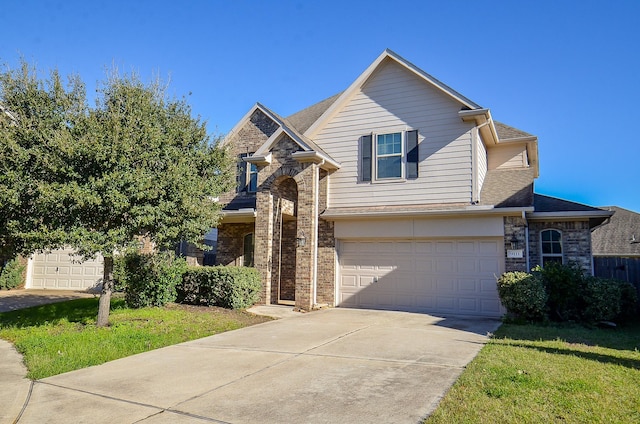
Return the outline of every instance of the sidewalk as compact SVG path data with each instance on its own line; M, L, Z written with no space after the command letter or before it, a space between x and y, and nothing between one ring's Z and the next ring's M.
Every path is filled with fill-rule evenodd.
M20 414L29 396L32 382L26 378L27 370L23 363L22 355L18 353L12 344L0 338L0 383L0 418L0 424L13 423ZM6 312L30 307L76 299L96 296L93 294L82 291L40 290L31 290L19 289L17 290L0 290L0 312Z

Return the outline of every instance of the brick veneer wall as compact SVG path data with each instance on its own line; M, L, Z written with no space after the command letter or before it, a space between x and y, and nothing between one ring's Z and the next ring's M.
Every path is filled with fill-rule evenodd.
M254 223L237 223L235 224L223 224L218 227L218 248L216 258L216 264L221 265L242 266L242 258L244 254L244 236L254 232Z
M523 258L505 258L505 272L518 271L527 272L526 253L526 223L524 219L520 217L506 216L508 217L504 217L504 246L505 252L511 249L511 243L513 236L518 242L519 248L523 250Z
M274 122L261 111L256 110L252 115L247 123L235 134L231 135L226 145L229 147L231 155L237 158L242 154L254 153L259 147L266 142L271 135L277 130L278 124ZM255 198L256 194L247 192L237 193L235 189L220 196L220 203L228 203L235 198Z
M318 269L317 292L317 303L322 304L335 305L335 282L336 268L335 251L336 247L334 229L334 222L320 219L318 223ZM328 172L324 170L320 170L319 212L323 212L327 207L328 182L329 180Z
M541 253L540 234L542 230L549 229L554 229L559 230L562 234L562 239L563 259L565 264L572 262L576 263L588 274L592 274L591 238L591 234L588 221L529 221L530 257L530 265L532 268L542 263L541 258Z
M265 303L275 303L278 299L278 281L280 277L288 285L294 277L296 307L307 310L312 308L313 299L314 255L317 247L318 254L317 271L318 282L316 295L318 303L334 304L335 264L335 246L333 222L322 221L318 223L319 211L325 210L327 202L328 174L313 163L301 163L292 158L291 154L301 150L300 146L285 135L271 148L272 160L270 164L258 167L258 193L228 193L220 197L221 202L226 203L239 197L256 198L256 224L226 224L219 226L217 263L240 265L243 252L242 237L255 228L254 266L261 272L264 289L260 300ZM256 110L248 122L227 142L233 155L255 152L277 129L278 125L261 112ZM278 198L287 199L287 213L290 213L292 201L296 219L282 222L282 243L280 243L280 220L278 206ZM305 246L296 247L296 238L304 235L306 242ZM291 296L290 288L285 288L283 299ZM315 201L319 189L319 206ZM319 230L316 239L316 226Z

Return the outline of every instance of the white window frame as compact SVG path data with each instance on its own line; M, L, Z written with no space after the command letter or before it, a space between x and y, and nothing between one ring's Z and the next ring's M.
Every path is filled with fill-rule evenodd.
M372 182L406 181L406 132L409 131L405 128L403 129L393 129L382 132L383 131L372 133L373 139L372 141L373 145L373 174ZM380 178L378 175L378 159L386 157L395 157L400 156L400 177L388 177ZM399 133L401 138L400 142L401 148L401 152L399 153L379 155L378 150L378 137Z
M541 266L544 267L545 262L545 258L560 258L560 263L564 265L564 252L563 235L562 231L554 228L548 228L540 231L539 240L540 238L540 258ZM559 243L561 252L559 253L544 253L544 243ZM543 234L546 232L556 232L560 235L560 239L556 242L552 240L548 242L543 241Z

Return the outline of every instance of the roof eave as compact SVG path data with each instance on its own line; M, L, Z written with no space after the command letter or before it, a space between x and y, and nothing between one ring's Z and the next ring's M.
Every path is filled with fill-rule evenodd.
M532 220L547 220L551 219L566 220L579 219L586 220L592 218L607 218L612 216L614 212L608 211L555 211L553 212L532 212L527 214L527 219Z
M519 216L524 212L528 212L533 211L533 207L521 207L499 208L483 206L470 206L460 209L439 209L419 211L364 211L360 212L348 211L332 211L329 209L321 214L322 218L330 221L356 219L374 219L397 218L430 218L460 216L477 215L496 215Z
M256 210L252 208L247 209L231 210L222 210L222 214L220 224L236 223L244 223L255 222L255 220L257 215Z
M481 108L483 109L463 110L458 112L459 117L465 122L474 122L478 129L486 146L489 147L496 145L500 143L490 110L486 108Z
M297 161L302 163L309 162L318 164L321 168L330 171L339 169L341 166L341 164L330 158L318 152L314 151L299 151L291 154L291 157Z

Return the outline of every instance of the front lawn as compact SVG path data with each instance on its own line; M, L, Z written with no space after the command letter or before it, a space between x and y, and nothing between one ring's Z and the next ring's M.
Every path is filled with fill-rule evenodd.
M91 298L58 303L4 313L0 313L0 337L13 343L24 358L28 371L27 378L38 379L98 364L154 349L227 331L270 320L242 311L173 305L162 308L151 308L131 309L126 308L122 299L114 298L111 302L110 327L100 328L95 326L98 307L98 298Z
M614 329L588 329L577 325L545 326L504 324L468 367L426 423L548 423L552 422L573 423L640 423L640 324Z

